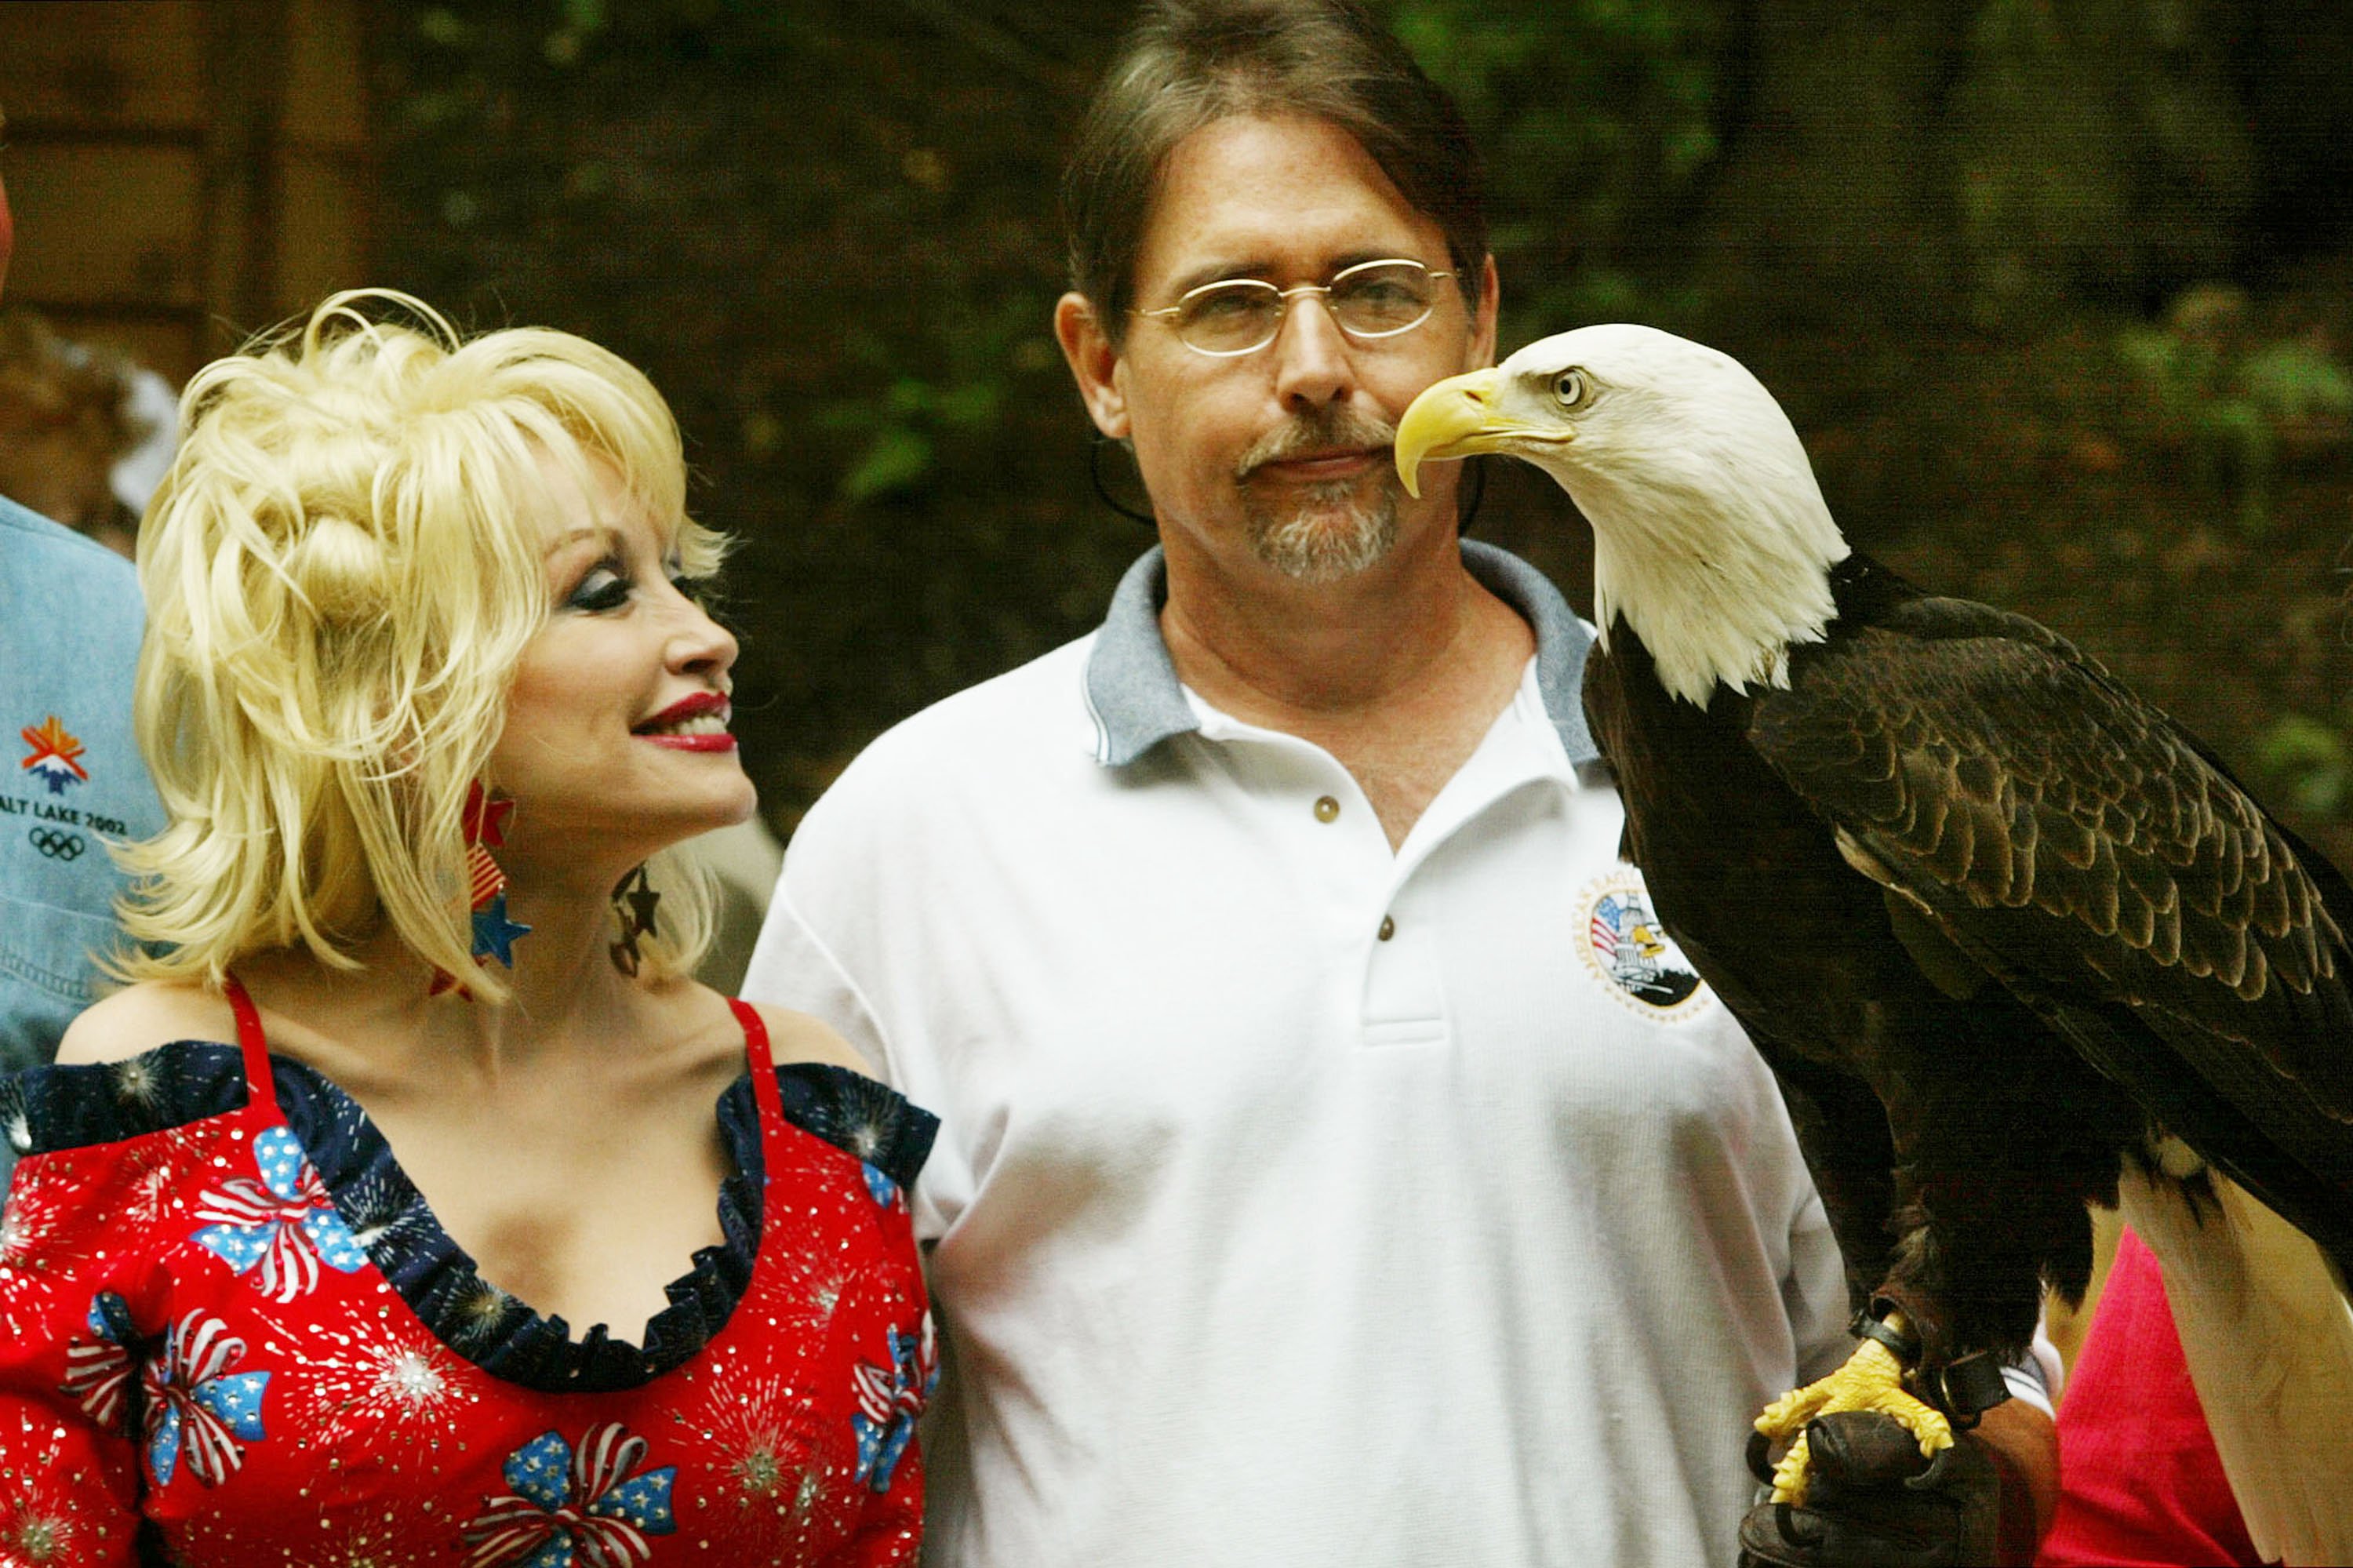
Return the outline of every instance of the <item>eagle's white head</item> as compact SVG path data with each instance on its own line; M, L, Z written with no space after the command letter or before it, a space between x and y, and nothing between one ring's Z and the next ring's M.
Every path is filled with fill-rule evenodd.
M1707 347L1643 325L1609 324L1582 328L1530 344L1496 366L1435 383L1408 408L1395 438L1398 468L1411 492L1422 461L1500 451L1522 458L1548 471L1570 494L1596 532L1596 611L1605 642L1620 616L1650 652L1667 690L1704 708L1715 686L1786 685L1788 649L1823 639L1834 610L1827 572L1850 551L1831 516L1796 431L1772 396L1736 360Z

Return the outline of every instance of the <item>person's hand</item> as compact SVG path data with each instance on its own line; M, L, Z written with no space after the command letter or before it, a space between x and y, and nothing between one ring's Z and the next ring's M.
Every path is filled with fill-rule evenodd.
M1996 1465L1978 1438L1958 1433L1955 1446L1924 1460L1913 1435L1884 1415L1861 1411L1827 1414L1809 1425L1807 1443L1812 1460L1808 1499L1801 1506L1761 1503L1748 1512L1740 1528L1740 1568L1950 1568L1996 1563L2002 1496Z

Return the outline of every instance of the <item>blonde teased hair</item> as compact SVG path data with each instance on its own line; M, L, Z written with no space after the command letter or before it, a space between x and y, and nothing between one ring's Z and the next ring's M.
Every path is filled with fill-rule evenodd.
M490 1001L506 995L496 967L475 968L461 818L470 783L484 776L520 658L550 613L543 534L530 503L547 493L550 462L594 494L592 469L603 461L666 527L690 575L715 570L724 542L686 516L681 443L670 408L642 373L602 347L559 331L519 327L466 339L421 301L390 291L351 291L327 299L309 318L200 370L183 393L178 454L142 526L137 563L149 612L133 697L138 737L170 821L162 834L117 852L138 882L121 905L125 931L158 949L121 961L124 977L218 980L242 955L301 943L329 968L358 968L348 948L386 919L408 948ZM712 901L708 881L667 851L648 868L664 897L661 937L643 941L640 977L652 981L687 973L709 943ZM383 319L388 306L417 324Z

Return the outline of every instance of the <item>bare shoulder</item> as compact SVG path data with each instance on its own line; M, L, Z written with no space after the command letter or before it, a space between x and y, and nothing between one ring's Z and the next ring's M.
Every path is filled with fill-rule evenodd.
M57 1060L66 1065L107 1063L130 1059L167 1043L190 1039L234 1043L235 1018L225 998L198 985L179 980L148 980L132 984L98 1001L78 1016L62 1037Z
M829 1064L843 1066L868 1076L875 1076L874 1068L828 1025L810 1015L769 1003L754 1003L754 1008L768 1029L773 1057L780 1065L803 1062Z
M744 1071L744 1036L723 996L699 982L680 979L647 991L649 998L671 1018L691 1017L695 1022L689 1034L696 1053L695 1070L710 1070L728 1079ZM772 1057L778 1065L808 1062L839 1065L871 1077L873 1070L840 1035L815 1017L774 1004L752 1003L767 1032Z

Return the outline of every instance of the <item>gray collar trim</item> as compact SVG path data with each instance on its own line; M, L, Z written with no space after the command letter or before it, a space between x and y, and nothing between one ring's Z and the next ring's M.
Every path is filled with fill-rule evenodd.
M1096 732L1095 759L1108 767L1125 767L1170 736L1196 731L1199 723L1181 687L1159 627L1158 612L1166 596L1165 556L1156 545L1133 565L1120 580L1084 671L1084 694ZM1599 758L1581 710L1581 673L1592 639L1556 588L1535 568L1503 549L1467 539L1461 544L1465 568L1528 621L1536 637L1536 679L1544 705L1572 765L1583 766Z
M1118 585L1086 663L1083 689L1096 732L1095 759L1105 766L1124 767L1169 736L1197 730L1198 722L1184 694L1158 623L1158 610L1166 596L1165 554L1157 544L1130 566Z

